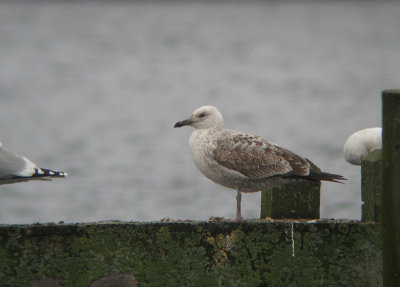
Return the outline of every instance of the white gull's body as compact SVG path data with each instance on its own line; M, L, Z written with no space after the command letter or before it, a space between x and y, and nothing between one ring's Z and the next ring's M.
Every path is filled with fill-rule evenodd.
M356 132L349 136L344 145L343 150L344 156L346 161L354 165L361 165L361 161L371 152L374 150L382 148L382 128L378 127L373 128L367 128Z
M196 128L190 138L189 144L194 163L205 176L213 181L226 187L237 190L237 212L236 219L241 221L241 192L253 192L272 186L290 183L301 180L311 181L319 184L320 180L335 181L345 179L339 175L312 170L308 161L302 157L269 141L258 136L231 130L223 129L223 117L216 108L211 106L204 106L194 111L190 118L176 123L174 127L180 127L188 125Z
M68 173L41 168L39 167L27 158L16 153L7 148L3 147L2 143L0 141L0 185L26 181L33 180L43 180L48 179L54 177L66 177Z

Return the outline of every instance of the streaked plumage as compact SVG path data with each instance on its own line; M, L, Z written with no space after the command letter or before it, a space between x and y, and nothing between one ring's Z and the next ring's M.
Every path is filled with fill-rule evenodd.
M2 143L0 141L0 185L26 181L33 180L44 180L56 177L66 177L67 173L40 168L35 164L27 158L16 153L7 148L3 147Z
M346 161L354 165L361 165L361 161L371 152L374 150L382 148L382 128L378 127L373 128L367 128L356 132L349 136L344 145L343 150L344 156Z
M204 106L194 111L189 119L175 123L175 127L181 127L187 125L194 127L195 131L191 135L189 143L191 153L194 161L199 170L207 177L217 183L237 190L237 220L241 220L240 204L241 192L255 192L267 187L285 184L300 180L312 181L319 184L321 180L332 181L345 180L341 175L325 173L318 170L312 170L308 161L302 157L269 141L258 136L224 129L222 116L216 108L211 106Z

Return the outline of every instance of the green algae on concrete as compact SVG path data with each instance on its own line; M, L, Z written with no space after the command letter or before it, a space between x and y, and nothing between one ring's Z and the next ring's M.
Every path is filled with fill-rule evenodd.
M140 286L382 286L382 266L380 228L376 223L321 221L313 223L289 221L251 221L239 223L213 222L128 223L20 225L8 225L0 226L0 278L1 286L30 286L31 282L46 278L53 278L62 286L89 286L97 280L110 274L132 274Z

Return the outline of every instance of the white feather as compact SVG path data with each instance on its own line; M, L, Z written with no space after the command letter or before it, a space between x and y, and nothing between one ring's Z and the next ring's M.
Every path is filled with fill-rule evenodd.
M38 169L40 175L41 170L42 169L38 168L36 164L35 164L27 158L23 156L22 155L22 159L25 161L25 165L23 169L16 174L18 176L26 177L30 177L35 174L35 169Z

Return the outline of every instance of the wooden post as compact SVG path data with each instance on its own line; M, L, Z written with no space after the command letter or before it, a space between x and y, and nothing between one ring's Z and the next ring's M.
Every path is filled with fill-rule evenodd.
M361 165L361 197L363 202L361 212L362 210L362 221L367 221L380 222L380 211L382 188L382 150L374 150L363 159Z
M383 265L384 287L391 287L399 286L400 278L400 90L386 90L382 92L383 110L383 188L381 213L382 223L383 249Z
M304 182L300 182L298 183L288 184L281 186L273 187L262 190L261 201L261 219L268 217L276 219L280 219L284 218L291 219L320 219L320 184ZM313 163L309 161L312 169L320 169L313 164Z
M320 185L311 183L297 183L293 184L289 184L281 186L269 188L262 191L261 206L261 218L271 217L269 218L280 219L284 218L291 219L318 219L320 216Z

